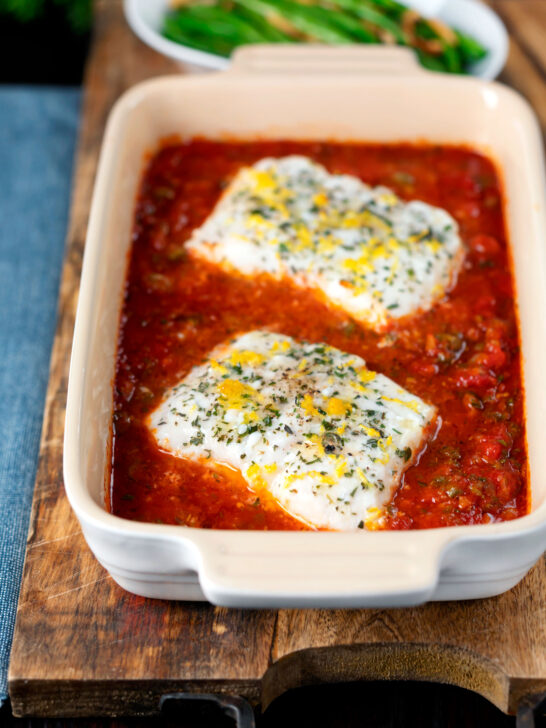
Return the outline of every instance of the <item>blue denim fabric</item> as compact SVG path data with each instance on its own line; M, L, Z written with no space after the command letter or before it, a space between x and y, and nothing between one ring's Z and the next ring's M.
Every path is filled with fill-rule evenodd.
M67 222L73 159L80 103L80 90L71 88L0 87L0 706L7 698L7 672L36 466L51 347L55 325L57 296Z

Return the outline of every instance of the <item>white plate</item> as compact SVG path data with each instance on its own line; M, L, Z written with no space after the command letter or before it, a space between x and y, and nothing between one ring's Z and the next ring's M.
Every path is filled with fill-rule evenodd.
M447 24L475 38L488 50L488 55L470 68L472 75L488 80L496 78L505 64L508 52L508 34L500 18L488 7L478 0L446 0L432 4L430 0L406 0L407 5L414 6L420 10L439 6L438 17ZM190 48L167 39L160 34L163 17L170 6L170 0L124 0L125 15L131 28L140 39L159 52L181 63L209 69L221 70L230 66L230 60L219 56Z

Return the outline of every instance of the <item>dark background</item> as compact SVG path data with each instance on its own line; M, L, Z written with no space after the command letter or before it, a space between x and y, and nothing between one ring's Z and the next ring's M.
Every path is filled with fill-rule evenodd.
M0 84L20 84L79 85L82 79L83 68L89 45L91 20L91 0L21 0L0 0Z

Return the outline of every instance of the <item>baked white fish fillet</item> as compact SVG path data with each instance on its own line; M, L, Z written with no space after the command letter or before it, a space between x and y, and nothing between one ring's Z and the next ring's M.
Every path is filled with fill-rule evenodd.
M227 464L239 469L253 490L267 489L286 511L314 527L337 530L380 527L384 506L390 499L403 473L415 460L425 443L436 416L436 409L383 375L368 370L362 358L323 344L304 343L279 334L259 330L246 333L215 348L203 364L194 368L165 398L149 419L148 425L160 448L180 457Z
M454 285L464 257L464 249L455 220L444 210L419 201L403 202L386 187L369 187L354 176L330 174L320 165L303 156L289 156L282 158L264 158L254 165L239 171L204 224L193 232L187 247L193 254L245 275L264 273L277 277L290 277L296 284L318 291L329 302L342 308L356 320L380 331L393 319L428 309Z

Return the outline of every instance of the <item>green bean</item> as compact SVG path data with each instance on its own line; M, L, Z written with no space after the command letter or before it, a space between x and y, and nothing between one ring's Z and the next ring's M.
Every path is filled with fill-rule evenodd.
M459 41L459 45L465 64L468 64L476 62L484 58L487 54L486 49L475 39L455 29L455 33Z
M440 55L446 64L447 70L452 73L462 73L463 67L462 62L457 49L444 40L440 38L443 48L443 53Z
M252 4L252 0L248 3L243 0L235 0L234 6L238 15L243 19L252 24L255 29L264 35L266 42L277 43L286 43L295 42L294 38L267 22L265 18L251 8Z
M275 30L288 36L288 33L278 27L281 23L287 26L286 19L282 15L278 8L274 7L274 4L265 0L236 0L236 6L243 6L246 10L251 12L260 17L266 23ZM294 27L295 35L300 32Z
M235 5L237 8L241 7L259 18L263 24L268 26L276 33L280 34L283 39L279 38L279 42L287 42L288 38L294 42L295 38L279 28L275 22L275 15L282 21L282 17L279 11L263 0L235 0Z
M319 6L313 6L301 5L309 15L317 20L334 26L350 35L352 40L359 40L364 43L377 43L378 39L374 34L365 28L357 18L339 11L340 10L333 10ZM332 0L333 4L336 4L336 0Z
M308 8L291 3L282 5L283 13L292 23L298 30L320 42L335 44L349 44L354 42L354 38L340 27L327 19L320 17L315 8Z
M214 21L214 14L209 11L214 11L220 21L222 17L227 24L232 24L234 31L238 31L241 36L245 38L246 42L264 42L269 39L268 35L259 27L250 22L232 10L227 10L220 6L212 8L204 7L198 9L204 20L208 16L210 21Z
M395 0L371 0L371 4L372 4L381 8L391 15L397 18L408 9L408 8Z
M421 18L416 22L414 31L417 36L426 40L437 39L439 38L437 31L433 29L425 19Z
M202 31L181 27L178 20L168 15L164 20L163 31L163 35L169 39L192 48L224 57L228 57L236 46L235 44L227 42L223 39Z
M299 32L317 41L334 44L347 44L353 42L354 38L337 26L326 21L315 13L316 7L312 6L305 6L283 0L254 0L254 8L259 9L261 13L270 23L274 23L275 13L289 23Z
M375 26L388 32L400 43L406 45L407 39L405 34L397 23L393 21L386 15L366 4L361 0L334 0L337 5L342 8L351 12L359 18L368 22Z
M416 49L417 55L422 66L430 70L441 72L447 72L448 69L442 57L435 56L420 49Z
M189 29L193 28L198 32L217 36L232 40L236 43L250 43L263 42L268 39L250 24L240 18L234 13L217 5L191 5L179 9L172 12L171 16L178 22L180 26Z
M418 36L426 40L436 40L440 45L443 51L435 57L441 59L445 66L445 70L452 73L462 73L464 64L464 58L460 52L459 43L451 43L424 19L420 19L416 24L415 31Z

